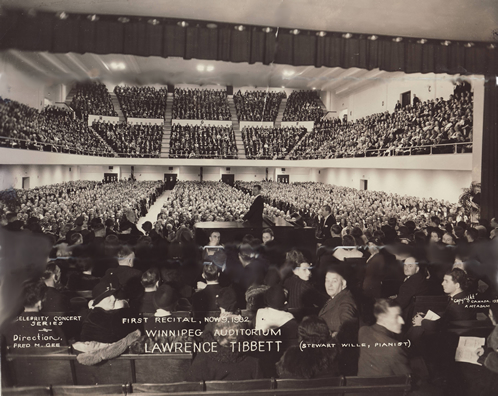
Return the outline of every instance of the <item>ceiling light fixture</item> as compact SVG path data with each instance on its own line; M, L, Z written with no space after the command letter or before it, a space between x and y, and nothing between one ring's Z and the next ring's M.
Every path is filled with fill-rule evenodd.
M441 45L445 46L449 46L451 43L451 41L447 40L442 42L441 41Z
M111 62L110 65L109 65L112 70L116 71L120 70L124 70L126 69L126 65L122 62Z
M266 27L261 30L265 33L269 33L273 31L274 30L270 27Z
M343 38L348 39L352 38L353 36L354 35L350 33L346 33L342 35Z
M378 37L377 35L371 35L367 37L368 40L375 41L379 38Z
M328 33L324 31L320 31L315 34L320 37L325 37L327 34Z
M475 44L473 42L469 42L465 44L464 43L464 47L469 48L474 47Z
M152 25L155 26L159 24L160 22L159 20L155 19L149 19L147 22Z
M491 43L486 47L489 49L495 49L496 47L496 45Z
M393 38L392 41L398 43L403 41L403 38L401 37L395 37L397 38Z
M284 70L283 73L283 75L289 77L295 74L295 71L291 70Z
M294 35L296 35L300 34L300 30L298 29L294 29L290 30L290 33Z
M202 72L205 71L205 66L201 64L198 64L200 65L196 65L198 66L196 67L198 71Z
M238 26L234 26L234 29L238 31L244 31L246 29L244 25L236 25Z
M422 45L426 43L427 43L428 40L426 39L421 39L417 41L418 44L422 44Z
M206 68L206 71L211 72L214 70L214 66L210 65L209 64Z
M216 29L218 26L217 24L213 23L209 23L205 26L208 28L212 29Z
M189 26L189 24L185 21L181 21L177 23L177 25L184 28Z
M93 15L89 15L88 14L87 19L93 22L98 21L99 19L99 17L95 14L91 14Z

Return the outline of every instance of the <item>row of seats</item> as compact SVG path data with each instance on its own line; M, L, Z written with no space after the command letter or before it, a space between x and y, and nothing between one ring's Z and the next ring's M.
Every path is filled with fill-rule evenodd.
M312 388L313 394L322 395L338 395L353 394L358 396L363 395L387 394L392 395L405 395L411 390L411 375L405 376L369 378L365 377L347 377L325 378L305 380L297 379L273 379L275 378L235 381L211 381L189 382L159 383L145 383L103 384L66 386L62 385L12 388L2 388L4 395L11 396L27 395L32 396L45 395L50 396L88 394L127 394L131 393L160 395L164 394L187 395L233 394L242 395L300 395L309 393Z
M319 97L317 91L293 91L289 97L287 103L283 116L283 121L318 121L324 116L324 112L319 103Z

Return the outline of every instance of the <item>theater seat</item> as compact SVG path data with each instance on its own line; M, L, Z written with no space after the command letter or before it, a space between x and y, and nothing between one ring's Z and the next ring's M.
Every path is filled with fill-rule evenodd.
M379 377L357 377L353 376L345 378L345 394L357 396L381 396L388 395L392 396L397 395L408 395L411 388L411 375L409 374L405 376Z
M51 396L51 391L50 387L36 386L29 386L25 387L3 388L1 390L1 394L5 396Z
M145 383L137 383L132 385L132 393L158 393L165 392L163 393L184 392L200 392L204 391L204 384L201 380L201 382L188 382L166 383L149 384Z
M310 379L276 379L276 389L302 389L313 388L334 387L338 387L344 385L344 377L339 377L324 378Z
M253 380L227 381L206 381L205 383L206 391L229 391L233 392L238 391L255 390L274 389L274 379L255 379Z
M130 386L127 384L109 384L105 385L100 385L78 386L52 386L52 396L61 396L90 395L113 395L126 394L130 393Z
M172 383L185 380L192 361L192 354L172 354L163 354L127 355L127 356L134 360L134 370L136 378L136 382L143 383Z

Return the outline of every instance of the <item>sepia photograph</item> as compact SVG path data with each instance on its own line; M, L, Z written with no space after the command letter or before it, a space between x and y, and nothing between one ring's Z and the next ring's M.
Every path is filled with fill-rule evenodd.
M1 394L10 396L107 395L339 395L490 396L498 394L498 5L495 0L388 0L347 2L343 0L65 0L0 0L0 296Z

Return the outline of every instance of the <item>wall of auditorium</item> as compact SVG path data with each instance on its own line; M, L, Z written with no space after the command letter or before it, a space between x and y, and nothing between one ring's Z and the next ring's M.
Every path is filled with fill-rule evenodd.
M411 91L411 98L415 93L422 101L429 100L433 100L440 97L447 99L453 93L454 83L457 77L443 74L422 74L418 73L414 74L392 73L373 80L365 88L361 88L351 93L347 92L341 95L336 95L330 92L329 97L325 98L324 103L330 103L330 110L336 111L338 115L344 109L348 109L348 120L355 120L371 114L388 111L393 112L396 102L401 99L401 94L408 91Z
M52 84L49 78L43 77L36 77L33 73L28 71L23 63L6 52L0 54L0 97L4 98L8 98L38 109L42 109L45 98L52 103L64 101L66 92L64 84Z
M365 169L337 168L335 169L321 169L318 181L334 185L349 187L361 189L361 180L368 180L368 190L377 191L382 191L404 195L428 198L433 198L457 202L459 196L462 192L462 188L466 188L470 185L472 178L472 171L412 170L388 169Z
M22 181L24 177L29 178L29 187L33 188L51 184L86 179L81 176L79 166L57 165L0 165L0 191L11 188L20 189L22 188ZM99 180L101 180L103 176L101 175Z

